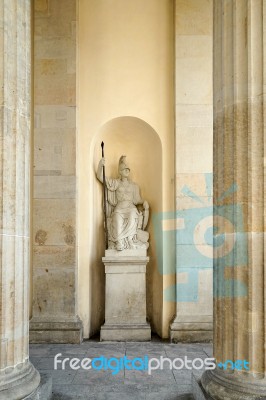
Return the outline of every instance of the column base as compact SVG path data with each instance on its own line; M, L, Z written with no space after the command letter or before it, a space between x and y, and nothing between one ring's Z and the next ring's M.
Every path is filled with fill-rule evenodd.
M203 388L206 393L211 399L218 400L259 400L265 399L266 389L266 379L256 379L247 373L238 374L234 373L227 373L220 371L216 369L212 371L205 371L201 379L201 383Z
M173 322L170 327L170 341L174 343L183 342L191 343L206 342L212 342L213 338L213 325L212 316L187 316L177 316Z
M24 400L51 400L52 398L52 377L46 374L40 374L41 376L41 380L39 385L37 389L31 395L27 396Z
M13 400L24 399L36 390L40 383L40 374L28 360L26 363L20 364L14 368L8 368L0 372L0 400Z
M151 341L151 326L147 323L148 324L114 325L110 325L106 324L101 327L100 338L101 341Z
M194 399L197 400L212 400L212 399L204 390L201 383L200 379L196 378L192 372L192 394Z
M46 343L59 343L63 344L67 343L76 344L80 344L83 339L83 334L82 323L78 316L76 317L63 320L50 318L46 320L39 318L33 317L30 322L29 341L31 343L35 343L39 344Z

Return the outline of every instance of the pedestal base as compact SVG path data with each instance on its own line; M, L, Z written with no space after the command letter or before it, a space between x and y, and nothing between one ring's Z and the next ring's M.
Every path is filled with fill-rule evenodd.
M30 343L63 343L80 344L83 338L82 335L82 323L78 317L71 319L67 319L63 321L56 319L53 322L53 319L46 320L37 318L33 318L30 322L29 339Z
M170 340L175 343L182 342L192 343L207 342L211 342L213 339L213 324L211 315L201 316L193 316L181 315L176 317L170 328Z
M100 338L101 341L147 341L151 340L151 330L150 326L147 322L146 324L132 325L104 325L101 327Z
M146 341L151 340L151 329L146 320L146 266L149 260L146 256L146 250L127 250L119 252L114 250L106 250L104 259L106 279L105 323L101 328L100 341Z

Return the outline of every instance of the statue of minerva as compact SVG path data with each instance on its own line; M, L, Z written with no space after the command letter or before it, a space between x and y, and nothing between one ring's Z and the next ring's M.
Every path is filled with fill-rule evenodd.
M149 204L141 198L139 186L129 179L130 169L126 161L126 156L121 156L119 160L118 168L119 178L105 178L103 171L105 164L105 157L101 159L98 166L97 177L100 182L105 183L105 188L106 192L105 196L106 202L105 207L108 237L108 249L115 249L119 251L126 249L136 249L141 248L148 249L148 244L149 234L145 230L148 222L149 214ZM137 208L136 205L143 205L142 211Z

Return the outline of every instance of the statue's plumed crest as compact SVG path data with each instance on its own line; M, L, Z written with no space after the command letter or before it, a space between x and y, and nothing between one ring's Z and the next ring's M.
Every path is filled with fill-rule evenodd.
M119 160L118 169L119 173L125 169L130 169L127 163L126 162L126 156L124 155L122 155Z

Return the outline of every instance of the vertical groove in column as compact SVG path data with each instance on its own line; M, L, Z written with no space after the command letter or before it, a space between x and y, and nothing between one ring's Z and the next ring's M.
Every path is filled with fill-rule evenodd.
M16 29L17 33L16 49L17 61L16 66L17 70L16 75L16 84L17 98L16 107L17 111L16 128L17 135L16 146L16 230L17 234L23 236L20 238L16 238L16 258L15 297L15 313L14 318L16 322L22 322L18 325L17 332L18 338L16 339L17 345L14 352L15 364L17 364L21 358L23 334L23 289L21 283L23 279L24 261L23 252L25 237L25 233L23 227L23 209L25 186L23 176L25 172L24 155L25 151L24 144L26 130L24 125L25 125L23 120L25 117L23 110L24 106L25 93L23 93L23 88L25 83L23 75L25 72L25 62L23 58L23 42L24 38L23 19L23 9L25 4L24 1L19 10L17 8Z
M20 89L21 95L19 96L21 100L19 119L21 132L23 132L20 151L21 157L20 163L23 167L19 177L22 199L19 199L18 205L19 209L19 214L21 217L19 221L20 225L19 229L23 232L22 247L21 246L22 273L22 282L25 278L24 288L29 286L28 282L29 272L29 209L30 205L29 196L29 180L30 172L29 165L30 127L29 123L30 119L30 113L27 104L31 96L30 86L28 84L28 71L30 63L28 55L28 49L31 39L27 32L29 28L29 24L25 24L24 21L30 21L30 4L29 0L25 0L21 9L21 18L19 22L21 25L21 43L18 43L22 49L18 64L21 72L21 75L17 81L23 83ZM18 356L19 359L24 359L28 357L28 352L25 343L28 343L28 300L27 292L23 291L21 293L20 298L22 302L20 312L20 317L23 322L21 325L21 343ZM18 163L18 173L20 172L19 165Z
M266 224L265 201L265 195L264 196L264 252L264 377L266 380L266 246L265 235ZM264 1L263 4L263 117L265 111L266 101L265 94L266 74L265 76L266 70L266 53L265 49L266 41L266 6ZM263 192L265 193L266 187L266 157L264 153L264 167L263 172L264 170L263 185ZM264 137L264 151L266 147L266 134L265 125L266 121L264 117L263 125Z
M245 246L247 227L243 225L244 216L247 215L247 195L248 167L246 157L246 150L248 146L247 140L248 114L247 96L248 90L248 83L247 34L247 0L234 0L234 94L235 98L234 105L234 173L235 177L234 179L237 189L234 195L235 214L234 219L234 225L236 233L236 240ZM234 359L244 359L248 360L248 330L247 307L247 296L239 295L235 287L234 300L234 323L235 327L234 346ZM241 247L236 246L235 252L234 273L234 285L242 284L247 286L247 261Z
M3 306L5 303L5 295L6 291L5 287L6 277L6 272L4 266L4 253L3 255L4 241L5 239L2 234L5 232L4 209L4 199L3 201L4 193L4 153L5 139L4 141L5 133L4 123L5 113L5 107L4 103L5 91L5 67L4 69L5 61L4 51L5 47L5 24L6 14L4 2L1 2L2 24L3 24L2 29L1 44L2 42L1 73L2 82L1 89L1 149L1 186L2 190L1 197L1 255L1 334L2 340L6 339L5 331L5 327L7 322L6 317L6 310ZM3 354L4 350L4 345L2 345L1 350L2 354L0 354L1 358L1 367L6 367L6 354Z
M264 204L263 185L264 171L263 167L264 153L263 110L263 14L263 4L262 0L249 0L248 46L248 55L249 75L248 80L249 86L248 99L249 115L248 130L248 161L249 165L248 188L248 221L249 243L248 247L249 255L249 313L250 343L249 343L251 368L253 372L264 374L265 369L264 360L264 283L264 244L263 240L264 234Z
M3 329L3 323L4 319L3 310L3 279L2 256L2 249L3 243L2 244L3 235L2 237L3 229L3 173L2 175L3 167L3 89L4 81L3 54L4 42L3 44L4 30L3 22L4 20L4 12L3 1L0 4L0 81L1 79L0 86L0 337L4 340ZM0 340L0 369L3 368L4 361L1 355L3 351L3 346Z
M28 358L29 352L29 286L30 264L30 220L31 200L30 196L31 176L31 148L32 144L31 109L32 87L31 86L31 48L32 42L31 29L32 23L25 25L25 58L26 62L25 75L25 88L26 92L25 99L25 114L26 118L25 141L26 146L24 155L25 159L25 167L24 184L26 188L24 198L24 232L28 238L25 244L26 248L24 250L24 273L23 277L24 281L24 288L27 284L28 290L24 294L23 300L24 302L24 313L23 320L27 322L24 325L24 330L23 357ZM31 0L25 0L25 20L33 22L31 14L33 6Z
M17 249L20 241L17 235L22 235L22 232L18 232L17 227L18 222L17 203L18 190L17 185L18 180L17 173L17 157L19 157L19 143L21 140L21 133L18 124L18 116L19 112L18 105L18 64L17 39L19 34L18 29L18 5L16 1L11 0L11 8L10 18L13 23L13 28L10 37L9 36L10 41L8 44L12 51L9 62L12 62L12 74L8 77L11 81L15 96L11 96L9 92L9 100L11 104L10 115L12 119L12 134L13 138L11 151L13 160L13 166L9 165L12 170L12 177L14 184L12 191L13 198L8 201L14 202L14 214L12 217L13 243L14 260L12 280L9 281L9 294L11 291L12 313L13 317L12 326L12 333L9 331L9 344L13 351L9 351L9 355L13 357L11 361L13 365L17 365L16 351L18 331L19 331L19 323L17 317L17 307L16 300L18 293L16 293L17 285L18 284L17 277L21 271L17 271L19 263L20 262ZM7 203L5 207L9 207Z
M233 62L233 4L232 0L226 0L222 2L223 4L223 34L223 47L222 71L223 91L223 141L223 148L218 151L223 151L223 189L225 193L234 183L234 170L233 166L234 154L234 144L233 140L234 136L234 107ZM232 271L232 266L235 262L231 259L229 265L225 261L225 257L221 257L223 275L222 284L224 285L223 290L223 307L224 307L222 319L223 331L223 356L225 360L233 358L234 329L233 308L233 304L234 300L232 295L233 289L233 282L230 278ZM233 221L234 215L233 207L231 205L232 199L225 197L221 202L223 221L223 231L225 234L227 245L233 241L233 234L226 231L225 220ZM233 251L227 257L234 257Z
M222 159L223 154L219 149L223 148L223 120L222 116L223 111L222 80L222 73L221 69L222 63L222 48L221 44L222 38L222 2L218 1L214 1L214 10L213 8L214 22L213 26L214 32L214 37L219 37L219 45L213 47L214 55L214 72L213 76L214 94L214 163L214 180L213 188L214 216L215 214L215 209L218 205L218 200L223 190L222 184L223 180L223 171L221 167L223 163ZM217 359L222 360L223 348L223 344L222 329L215 328L219 325L222 317L222 293L223 289L219 283L220 272L223 270L218 256L215 243L217 236L216 232L214 232L214 312L214 352L216 355Z

